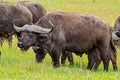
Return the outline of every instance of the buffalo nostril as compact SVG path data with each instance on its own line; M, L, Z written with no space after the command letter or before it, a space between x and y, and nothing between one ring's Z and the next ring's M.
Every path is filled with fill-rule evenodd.
M23 47L23 43L22 42L18 42L18 47L22 48Z

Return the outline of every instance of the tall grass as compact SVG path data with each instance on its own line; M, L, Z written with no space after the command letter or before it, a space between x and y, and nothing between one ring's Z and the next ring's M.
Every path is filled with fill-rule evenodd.
M56 69L53 68L51 64L51 59L49 55L46 56L44 62L39 64L35 62L34 54L31 48L29 51L23 53L20 50L17 46L17 42L16 38L14 38L12 47L10 49L9 47L6 41L5 41L3 46L1 47L0 48L1 53L2 51L0 66L0 80L119 80L120 78L120 73L119 71L115 72L114 73L112 65L110 62L109 71L110 72L104 72L103 70L103 66L102 62L98 70L99 71L89 71L86 69L87 63L87 56L85 55L81 58L78 56L74 55L74 59L75 65L72 67L68 66L69 62L67 60L65 66L62 66ZM95 0L95 3L94 0L36 0L39 2L45 7L48 12L58 11L62 11L74 13L93 14L94 14L110 23L111 26L113 26L115 19L119 14L120 16L120 1L118 0ZM116 45L117 51L117 57L118 67L120 70L120 48L117 46ZM10 0L13 1L18 1L16 0Z

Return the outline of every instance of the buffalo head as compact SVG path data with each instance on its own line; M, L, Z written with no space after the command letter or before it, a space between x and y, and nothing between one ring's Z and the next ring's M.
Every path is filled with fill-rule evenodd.
M22 49L20 50L26 50L24 51L28 50L31 46L39 46L40 41L42 43L44 43L46 41L46 37L45 36L41 36L42 33L43 35L46 34L51 33L53 30L54 26L51 21L48 21L51 27L51 29L44 28L41 26L33 25L29 25L27 24L22 27L18 27L14 24L13 23L14 28L16 31L21 33L19 38L18 41L19 39L18 43L18 47Z

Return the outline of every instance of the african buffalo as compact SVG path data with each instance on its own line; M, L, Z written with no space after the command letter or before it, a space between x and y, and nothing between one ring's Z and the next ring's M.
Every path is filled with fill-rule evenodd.
M0 2L0 42L2 45L3 40L6 39L9 41L9 45L11 45L12 39L12 35L15 34L16 34L16 32L14 28L13 27L13 23L14 21L19 19L20 22L16 24L19 26L22 26L26 24L32 24L32 19L33 21L32 16L31 12L27 9L27 8L22 5L18 3L3 2Z
M1 13L0 17L1 15L0 24L0 45L2 46L4 39L6 39L8 41L9 45L10 46L11 46L12 40L12 36L13 34L17 35L18 40L19 38L20 33L16 33L13 27L12 22L16 20L16 19L20 20L19 24L16 25L21 26L23 26L25 24L33 24L33 23L35 24L41 17L45 15L47 11L43 7L40 3L35 2L21 1L17 3L14 3L6 2L0 3L0 12L1 10L0 14ZM36 53L36 58L37 62L40 60L38 59L41 55L40 53L40 55ZM35 52L40 52L39 48L38 51L37 50L37 49L34 50L33 48L34 53Z
M33 22L34 24L42 17L47 14L47 13L46 9L39 3L37 2L23 1L19 1L21 2L17 2L23 5L29 9L32 14L33 18Z
M19 1L21 2L17 2L23 5L29 9L32 14L33 18L33 22L35 25L37 21L42 17L47 14L47 13L46 9L39 3L37 2L23 1ZM38 62L42 62L46 54L44 50L44 49L41 48L37 46L33 46L33 48L32 48L35 53L35 57L36 61L36 62L40 63Z
M111 48L114 53L114 45L112 44L111 33L109 24L104 21L101 19L93 15L87 14L77 14L62 12L53 12L51 13L50 13L41 18L37 25L31 25L27 24L22 27L17 27L14 23L14 27L17 32L23 31L21 33L21 37L18 43L19 47L25 50L28 50L30 46L39 46L42 48L47 49L48 53L49 52L52 59L53 65L54 67L58 67L59 65L59 60L62 50L64 50L76 53L78 54L82 53L86 52L85 53L89 52L89 56L90 55L94 56L94 51L95 53L97 48L98 49L100 53L104 66L104 70L107 71L108 71L109 59L108 54L110 50L109 51L109 47Z
M113 32L113 36L112 34L113 38L113 41L115 45L120 45L120 39L119 37L120 33L119 35L120 25L120 16L118 16L115 21L114 23Z

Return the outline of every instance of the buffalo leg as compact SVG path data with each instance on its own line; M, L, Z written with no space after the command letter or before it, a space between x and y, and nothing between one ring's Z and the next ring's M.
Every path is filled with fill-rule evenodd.
M68 58L69 64L72 65L74 64L73 59L73 57L72 52L64 51L62 51L61 62L62 65L66 64L65 63L66 58Z
M104 45L104 42L103 44L101 43L98 48L101 56L101 58L103 62L104 66L104 70L107 71L108 71L109 62L109 58L108 54L109 50L108 52L109 48L106 48L108 47ZM101 47L101 45L102 45L102 46Z
M59 60L61 54L61 50L56 48L54 48L53 47L51 56L52 60L52 63L54 67L55 68L60 66L59 61Z
M115 72L116 71L118 70L116 61L114 57L111 57L112 64Z
M96 49L95 59L95 63L93 69L94 67L95 72L97 70L101 62L101 58L100 53L98 49Z
M112 51L110 49L110 55L109 53L110 57L111 62L112 60L112 64L115 72L116 71L118 70L117 65L116 54Z
M42 62L44 59L46 54L44 50L44 49L39 48L35 47L34 46L33 50L35 53L35 58L37 63Z
M90 52L86 54L88 54L88 64L87 69L91 70L95 62L95 59L96 49L93 49L89 51Z
M66 54L65 51L62 51L61 62L62 65L66 64L65 63L66 58Z
M66 56L67 54L68 60L70 65L74 65L73 57L72 52L65 51Z

